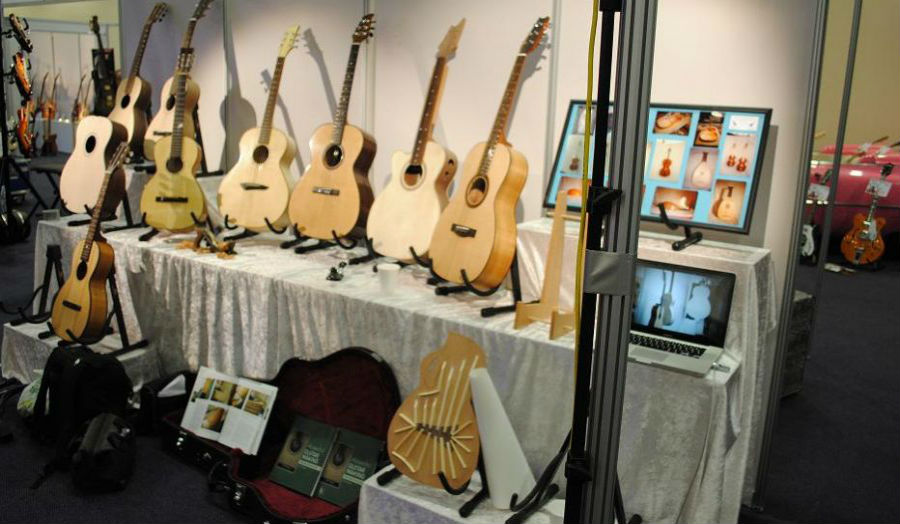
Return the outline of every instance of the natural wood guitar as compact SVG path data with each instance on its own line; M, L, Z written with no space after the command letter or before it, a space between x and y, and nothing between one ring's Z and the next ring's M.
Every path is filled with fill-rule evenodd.
M77 128L73 150L66 162L60 175L59 188L61 201L66 209L73 213L84 213L96 203L102 187L107 189L107 197L104 201L106 205L103 210L104 218L114 213L125 193L125 182L124 173L120 170L114 172L109 182L102 176L119 145L128 138L125 128L107 118L98 116L87 116L82 119Z
M469 385L469 374L473 369L486 367L486 359L482 349L470 339L451 332L442 348L426 356L421 362L419 384L405 400L397 411L388 429L387 449L392 463L403 474L421 483L441 489L441 474L448 486L454 489L461 488L471 477L478 464L480 449L480 440Z
M114 178L114 173L122 170L121 166L129 154L127 143L122 142L116 149L104 174L103 183L93 210L90 224L85 239L76 246L73 254L70 275L56 295L51 312L51 324L56 335L67 342L79 338L95 338L102 335L108 311L106 282L114 266L114 253L112 247L101 237L99 224L105 204L109 182Z
M394 152L391 162L391 177L388 184L375 200L369 213L365 233L371 238L373 247L377 253L406 262L413 262L410 248L423 257L428 249L435 226L448 201L447 191L457 169L457 158L454 154L431 139L447 71L447 63L457 48L465 23L464 19L457 25L451 27L438 48L437 56L414 146L411 154L400 151Z
M193 54L191 49L183 49L179 57L175 81L175 108L171 134L158 141L155 145L154 157L157 165L156 173L145 186L142 194L140 207L145 223L157 230L177 232L192 230L196 224L206 219L206 205L205 196L195 177L200 165L203 153L198 143L192 138L186 136L184 123L188 77L193 61Z
M528 168L525 156L512 148L506 140L505 131L520 82L520 78L527 56L538 47L549 25L549 16L537 19L521 47L510 76L488 140L475 146L466 158L458 188L439 220L433 234L430 249L433 272L450 282L461 283L467 282L478 290L496 289L508 272L515 255L517 232L515 214L515 207L526 180Z
M118 86L115 97L115 105L109 115L110 119L122 125L126 130L131 149L136 154L142 154L144 136L147 129L147 112L150 106L152 89L151 85L139 76L141 66L147 43L152 26L164 18L168 11L168 5L161 2L154 6L144 25L140 41L136 50L128 78Z
M283 227L289 224L287 210L293 184L289 169L296 155L296 145L290 137L272 125L285 60L289 52L295 47L300 26L293 26L285 34L280 47L273 77L269 89L268 99L262 126L245 131L239 143L240 153L237 163L222 180L218 192L219 213L228 221L249 230L261 232L273 227Z
M177 70L175 75L167 80L162 88L159 109L147 128L144 135L143 155L147 158L155 161L155 145L161 139L170 135L175 118L176 100L176 80L178 76ZM185 81L184 115L182 116L185 136L195 137L195 130L194 114L200 95L200 86L189 77ZM182 40L181 49L190 49L196 25L205 14L213 0L199 0L191 17Z
M376 140L360 129L346 123L350 97L360 45L371 36L375 21L371 13L362 18L352 36L352 44L339 105L333 123L320 126L309 141L311 152L310 163L292 193L289 205L289 219L301 235L326 240L348 236L358 228L364 227L369 209L374 198L368 177L368 172L376 152Z

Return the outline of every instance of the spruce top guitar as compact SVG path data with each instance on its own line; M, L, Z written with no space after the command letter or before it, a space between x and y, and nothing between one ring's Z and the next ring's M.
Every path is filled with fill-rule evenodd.
M89 26L97 41L97 53L94 61L93 74L95 93L95 103L93 115L108 116L115 106L115 96L117 84L116 74L110 58L113 50L104 47L100 33L98 18L95 14L89 21Z
M41 156L52 156L58 154L58 147L56 141L57 135L52 132L52 123L56 116L57 107L56 98L56 93L58 82L60 76L58 73L53 80L50 96L44 100L40 107L44 129L43 141L40 152Z
M147 128L144 135L143 155L151 160L155 160L155 145L160 139L169 135L172 131L176 108L176 89L175 82L178 75L177 69L175 75L167 80L162 88L159 109ZM188 76L186 79L183 115L182 120L185 135L192 138L195 136L195 129L194 114L200 94L200 87ZM181 50L191 49L192 41L196 25L205 14L213 0L199 0L190 19L182 40Z
M109 114L110 119L122 125L126 130L132 151L136 154L141 154L143 147L143 141L147 126L147 112L150 106L152 89L151 85L139 76L141 65L149 36L152 26L164 18L168 11L167 4L160 2L154 6L144 25L140 41L136 50L128 78L118 86L115 97L114 107Z
M287 209L293 183L289 168L296 155L296 146L293 140L283 132L273 127L273 118L286 55L295 48L300 26L294 26L287 30L281 43L273 77L270 85L266 109L261 127L248 130L242 136L239 144L240 154L236 164L223 179L218 191L219 212L227 221L254 231L264 231L271 227L282 227L288 225Z
M368 178L368 172L376 151L375 139L355 126L347 124L347 114L359 48L372 34L375 22L373 14L367 14L362 18L352 36L352 43L339 105L332 123L321 126L315 131L309 142L311 153L309 165L292 193L289 205L289 219L301 235L321 239L349 236L355 229L364 227L369 208L374 198Z
M841 245L841 251L846 260L855 265L868 264L876 261L883 255L885 248L881 232L885 224L885 219L881 217L874 217L880 196L874 190L871 194L871 201L867 215L859 213L855 215L853 228L844 235ZM885 164L882 168L879 180L884 181L892 172L893 164Z
M102 186L92 212L91 220L85 239L76 246L73 254L70 275L55 297L51 313L51 324L56 335L67 342L78 338L96 338L102 336L108 311L106 282L114 266L114 253L112 247L103 239L99 228L99 224L104 206L109 182L125 161L129 153L127 143L120 143L113 154L108 167L105 169Z
M516 230L515 207L527 176L528 166L524 155L513 149L506 139L506 128L519 87L521 73L528 55L538 47L549 25L549 16L538 19L529 32L518 53L487 142L477 144L470 152L463 165L462 178L455 193L440 218L433 234L429 250L432 260L432 271L449 282L466 283L480 290L487 290L498 287L509 270L515 255L516 245Z
M186 136L184 123L188 78L193 62L192 50L186 48L180 53L175 79L175 106L171 135L156 141L154 155L157 167L157 172L146 185L142 193L140 206L146 223L155 229L177 232L191 230L206 218L206 207L205 196L195 177L196 172L199 168L203 153L200 146L193 138Z
M124 127L104 117L90 115L83 118L77 126L72 152L66 162L60 175L59 187L60 199L65 208L72 213L84 213L93 207L102 188L106 188L107 194L104 200L103 217L107 218L114 213L125 193L125 182L124 173L120 170L115 171L108 182L102 176L120 143L126 140L127 136Z
M375 200L369 213L366 230L376 252L406 262L414 261L409 249L422 256L428 249L435 226L448 201L447 192L457 168L457 160L454 154L431 139L447 71L447 63L455 52L465 24L465 19L450 28L439 47L418 130L411 154L400 151L394 153L391 160L391 177L388 184Z

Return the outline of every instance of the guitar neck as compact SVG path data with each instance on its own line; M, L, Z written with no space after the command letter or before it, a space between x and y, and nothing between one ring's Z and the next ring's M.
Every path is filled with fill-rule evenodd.
M127 84L127 89L129 92L132 87L135 78L139 75L143 59L151 28L151 24L146 24L143 30L140 41L135 53Z
M351 47L342 90L338 108L334 117L333 122L334 128L332 138L332 143L336 144L340 144L342 140L344 127L346 126L347 114L359 50L360 44L354 42Z
M444 57L438 57L436 61L430 83L413 150L410 164L418 166L422 164L426 146L431 137L437 113L446 70L447 59Z
M270 84L268 98L264 117L259 136L259 142L262 146L268 144L271 134L274 111L278 96L278 91L280 86L285 58L282 56L277 59L275 70Z
M181 158L183 147L184 114L186 93L185 94L187 79L189 71L185 70L179 70L176 74L176 87L175 108L173 124L171 149L170 152L170 158Z
M108 186L112 173L115 169L116 164L114 163L105 172L103 181L98 195L98 199L93 209L91 218L85 239L81 259L87 264L93 244L98 237L98 229L104 202L105 202Z
M505 133L511 111L517 95L521 74L527 55L521 52L517 57L509 77L506 88L497 113L486 148L479 167L479 174L485 176L490 166L490 162L493 156L496 146L501 140L505 140Z

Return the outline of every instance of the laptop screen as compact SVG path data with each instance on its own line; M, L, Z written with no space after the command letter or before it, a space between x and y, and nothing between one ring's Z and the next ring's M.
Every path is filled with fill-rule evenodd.
M733 274L649 261L639 260L636 267L635 290L632 319L632 330L660 335L701 344L723 347L728 325L735 279Z

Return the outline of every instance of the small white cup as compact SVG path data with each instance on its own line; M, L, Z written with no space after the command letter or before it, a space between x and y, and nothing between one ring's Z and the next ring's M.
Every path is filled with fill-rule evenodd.
M379 277L381 292L386 295L391 294L395 291L397 284L398 274L401 268L400 264L392 263L383 263L377 265L377 272Z

